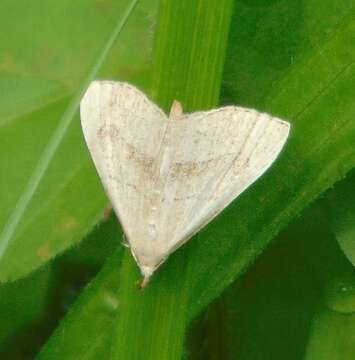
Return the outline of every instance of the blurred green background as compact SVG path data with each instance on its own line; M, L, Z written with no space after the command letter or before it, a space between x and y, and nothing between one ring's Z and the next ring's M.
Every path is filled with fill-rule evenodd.
M0 8L0 359L261 359L351 360L355 358L355 93L355 1L325 0L180 0L110 0L46 1L2 0ZM129 253L122 245L122 232L114 215L103 216L108 202L86 149L79 124L78 105L82 94L89 82L97 78L129 81L144 90L166 110L175 98L189 111L229 104L237 104L272 113L293 123L290 139L280 157L270 170L216 219L169 259L143 294L136 291L135 283L139 275Z

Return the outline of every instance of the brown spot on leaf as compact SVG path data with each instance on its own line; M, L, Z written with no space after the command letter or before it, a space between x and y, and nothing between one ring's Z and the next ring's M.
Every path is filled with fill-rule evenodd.
M37 251L37 256L41 258L43 260L47 260L52 256L52 252L49 246L49 244L43 244Z
M64 220L60 225L60 229L63 230L69 230L73 228L77 225L77 220L75 218L71 217L65 219Z

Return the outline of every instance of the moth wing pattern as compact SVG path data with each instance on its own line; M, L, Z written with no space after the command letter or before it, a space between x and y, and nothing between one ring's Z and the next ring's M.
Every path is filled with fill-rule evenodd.
M286 142L290 127L288 123L270 115L241 107L229 106L209 111L184 114L173 111L170 119L139 90L125 83L102 81L92 83L81 102L81 118L84 135L93 160L115 211L119 218L134 256L143 273L147 278L177 248L217 215L270 167Z
M171 138L167 146L169 153L169 167L162 172L165 198L163 212L166 217L158 217L160 232L165 231L164 237L169 244L169 249L176 249L216 216L270 167L283 147L289 134L289 123L251 109L229 106L214 110L182 115L180 119L176 119L171 126Z
M140 249L145 241L142 220L144 216L144 197L152 185L152 173L156 170L154 161L157 157L159 145L166 127L167 119L166 115L140 91L127 83L108 81L93 81L83 97L80 105L81 123L85 139L92 158L107 194L124 230L128 242L131 247Z

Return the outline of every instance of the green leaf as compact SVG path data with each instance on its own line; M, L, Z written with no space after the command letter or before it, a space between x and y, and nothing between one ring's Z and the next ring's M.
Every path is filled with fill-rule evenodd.
M72 307L59 326L65 327L65 332L56 332L52 337L38 357L38 359L75 359L79 358L84 360L97 359L98 353L104 359L108 359L110 351L110 340L106 335L111 333L117 314L117 309L120 303L120 299L118 295L119 281L118 283L120 265L122 257L122 245L107 262L94 281L87 286L82 294ZM112 221L102 223L88 238L96 237L95 242L100 241L107 241L107 235L112 237L112 241L120 242L120 234L117 230L117 225ZM71 254L63 255L63 261L66 262L72 258L79 259L72 253L76 250L71 250ZM69 344L67 341L69 337L73 340Z
M34 355L37 351L45 337L41 333L43 322L46 315L48 301L51 289L52 266L47 266L35 272L25 279L21 279L15 282L4 284L0 286L0 352L3 359L22 359L24 354ZM30 331L30 329L35 329L35 331Z
M244 276L229 287L218 300L212 303L204 314L195 322L192 331L188 332L189 338L188 343L189 359L200 360L212 358L217 359L231 360L280 359L296 360L301 359L308 339L309 328L314 312L314 308L319 299L319 293L314 285L313 269L304 253L303 242L312 238L303 239L294 236L292 228L276 238L276 243L269 249L262 254Z
M320 359L325 360L342 360L353 359L355 352L355 313L348 314L344 315L334 311L323 305L318 310L313 321L309 343L306 350L305 356L305 360L316 360Z
M51 338L46 347L39 356L38 359L57 358L74 359L80 356L80 359L97 359L97 352L104 358L108 358L110 347L108 342L107 334L113 326L116 316L116 311L120 301L118 294L119 283L118 281L120 265L122 258L122 246L120 246L107 262L95 280L86 287L84 292L72 307L60 325L66 328L65 332L56 333ZM78 248L81 254L78 253L77 249L73 249L68 253L63 255L61 259L61 265L69 263L74 259L75 262L85 260L85 264L97 264L98 255L90 252L91 242L105 244L105 248L112 249L112 243L121 241L121 236L117 228L117 223L115 219L111 218L108 222L104 222L99 225ZM68 348L66 344L68 336L74 340ZM95 321L91 321L92 317L95 317ZM89 339L96 339L93 341L87 340ZM82 248L86 246L86 251ZM108 249L101 249L105 251Z
M17 27L9 23L9 29L13 29L12 42L3 53L14 60L0 62L0 79L10 73L17 79L13 83L19 90L12 93L13 103L19 102L18 111L5 109L12 121L7 121L0 129L0 159L2 175L0 197L2 205L0 220L3 229L0 235L0 281L12 280L25 275L81 239L101 217L104 206L107 201L83 141L77 110L81 95L90 81L99 76L133 80L138 79L141 85L147 84L149 73L151 35L150 27L155 18L156 0L148 0L136 6L137 0L127 0L122 2L109 1L101 4L95 1L74 3L66 1L60 3L43 5L41 1L34 1L30 12L22 11L26 6L17 2L2 2L0 16L9 19L9 13L15 13ZM64 89L51 96L52 87L43 85L41 78L65 84ZM23 37L33 32L23 31L22 26L30 22L37 23L38 31L33 33L33 39L26 42ZM39 81L21 81L24 72L33 78L38 75ZM23 93L30 85L32 89L22 105ZM41 102L32 101L32 94L43 95ZM10 101L5 97L0 97L0 103Z
M332 228L341 248L351 263L355 266L355 173L353 170L349 177L338 186L336 187L336 191L332 191L328 196L327 201L329 216L329 220Z
M355 270L348 261L341 250L330 228L323 199L321 207L313 209L306 214L306 220L299 229L299 234L303 239L304 245L309 257L309 263L313 268L311 274L314 278L316 287L320 289L321 295L311 324L308 342L305 348L305 359L309 360L318 359L352 359L355 352L355 339L354 335L355 323L355 298L354 294L355 284ZM345 179L327 194L327 198L344 186L349 179Z
M340 248L334 234L332 233L327 215L325 198L315 204L317 205L309 209L303 217L303 220L294 231L294 235L301 239L307 252L307 256L312 267L312 276L314 276L316 285L322 293L322 303L325 304L334 311L341 313L350 313L355 311L355 269L349 262ZM342 189L343 183L348 181L346 179L336 185L334 190L329 191L326 198L330 196L333 192L337 192L338 187Z
M16 119L25 113L32 112L76 91L80 87L102 50L103 44L109 38L118 19L118 14L123 14L131 1L98 1L94 0L76 1L63 0L59 2L45 2L38 0L31 1L31 6L27 6L25 1L2 0L0 6L0 17L3 30L0 34L0 86L2 90L0 94L0 125ZM127 69L130 73L129 80L134 73L141 72L147 66L150 50L149 44L151 36L149 29L155 17L155 0L148 1L138 7L133 15L127 30L122 32L119 40L111 50L110 56L101 72L106 76L118 75L127 79Z
M318 349L313 349L315 359L320 358L328 344L322 344L323 333L313 328L320 327L318 310L332 314L335 324L329 319L321 326L328 327L329 337L336 337L337 347L330 352L335 359L344 357L344 351L352 359L348 331L337 333L341 318L346 319L343 324L350 331L353 318L347 315L354 313L355 307L354 296L355 272L341 251L329 227L324 204L324 199L320 199L276 239L276 243L262 255L240 281L233 284L216 302L211 305L206 313L194 328L190 342L190 357L194 359L206 359L211 353L215 358L232 359L301 359L306 347L313 347L312 343L317 342ZM331 193L337 193L349 179L347 178L333 188L325 198L330 198ZM328 305L328 310L323 308ZM309 340L311 327L312 332Z
M99 270L105 263L110 256L117 250L117 248L121 249L123 245L122 240L122 230L112 210L108 217L106 217L96 226L92 230L79 245L72 248L59 257L60 262L67 264L84 264L84 266L88 266Z

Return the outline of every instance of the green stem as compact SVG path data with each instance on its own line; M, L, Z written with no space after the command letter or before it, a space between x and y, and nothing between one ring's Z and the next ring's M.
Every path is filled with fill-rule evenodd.
M170 272L162 270L158 277L154 275L147 287L142 290L138 289L138 285L142 278L139 272L131 254L127 251L124 257L121 271L120 302L115 341L112 353L112 359L180 359L182 355L185 328L187 293L183 282L178 282ZM176 289L176 283L180 284L180 289Z
M187 111L213 107L218 103L224 57L231 14L232 0L161 0L158 25L156 34L153 60L154 64L151 95L167 112L174 99L179 100ZM167 264L162 267L144 290L138 290L137 285L141 278L130 253L126 251L120 274L120 304L112 347L112 359L182 359L184 336L187 323L187 305L189 301L189 295L187 283L189 278L189 264L187 252L172 255Z
M152 91L152 96L165 110L169 109L172 101L176 99L182 103L186 111L192 111L211 108L218 103L226 47L232 9L232 0L197 0L193 1L185 0L176 1L170 0L161 0L158 26L155 39Z

